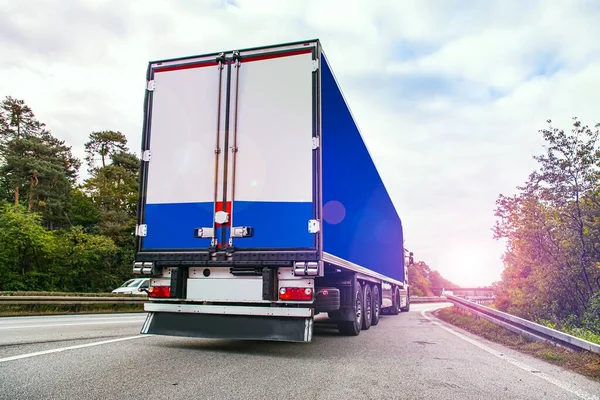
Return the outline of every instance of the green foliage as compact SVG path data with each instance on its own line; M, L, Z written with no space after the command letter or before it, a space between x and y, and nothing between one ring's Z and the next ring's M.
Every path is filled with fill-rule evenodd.
M68 226L68 211L70 206L72 186L75 182L81 162L72 156L70 147L66 146L64 142L57 139L46 129L44 124L36 120L32 110L21 100L16 100L9 97L0 104L0 176L2 176L0 194L7 200L13 200L15 204L26 204L29 211L42 213L44 225L52 229Z
M131 264L133 260L135 218L137 195L139 160L136 155L129 153L125 136L117 131L92 132L85 146L86 156L90 178L81 184L77 184L77 175L82 162L71 154L71 148L51 134L43 123L37 120L31 108L22 100L6 97L0 104L0 277L0 290L69 291L95 292L112 290L131 276Z
M22 290L26 289L41 290L46 290L51 286L45 282L49 277L45 268L56 249L53 242L51 233L41 226L41 218L40 214L28 213L22 206L12 206L5 203L0 206L0 277L0 290Z
M94 203L91 197L85 194L80 188L77 188L72 190L71 199L72 197L71 208L69 218L72 225L77 226L81 226L87 232L97 232L101 219L101 213Z
M505 268L501 282L496 283L497 307L501 310L533 320L541 320L565 329L584 329L590 332L599 329L600 293L600 193L600 151L598 147L599 124L594 130L575 119L570 134L551 125L541 131L545 141L545 154L534 157L539 163L539 169L530 175L524 186L518 188L519 193L511 197L500 195L497 201L496 215L498 220L494 229L495 238L507 240L507 248L504 257Z
M431 288L442 288L455 287L459 286L445 279L436 271L431 269L426 263L419 261L408 267L408 278L411 292L411 296L416 296L427 297L436 295L431 290Z
M127 141L125 137L121 132L109 131L103 131L99 132L92 132L90 135L90 140L85 144L86 160L90 172L93 172L96 167L96 163L99 159L102 168L106 167L109 158L116 153L127 151Z
M122 276L115 268L115 259L118 253L118 249L112 240L104 236L84 233L82 228L73 228L67 232L57 232L55 236L56 248L56 255L53 264L64 271L55 282L55 287L61 290L73 290L82 292L95 291L110 291L122 282Z
M583 320L584 328L597 335L598 342L596 343L600 344L600 293L596 293L590 302L589 307L585 312Z
M101 144L96 146L102 153L98 155L103 159L101 167L95 167L90 164L90 169L93 173L91 178L85 182L83 189L98 212L100 219L97 225L97 231L101 234L112 239L119 249L114 262L118 265L127 265L128 272L133 261L134 251L134 237L132 233L135 229L136 220L135 219L138 195L138 173L140 161L136 155L128 152L126 141L119 132L105 132ZM98 135L85 145L89 160L95 158L91 151L94 147L89 144L99 141Z
M568 322L557 322L545 320L538 320L536 322L546 327L560 331L593 343L600 344L600 331L599 333L600 325L590 323L590 325L586 326L575 326Z

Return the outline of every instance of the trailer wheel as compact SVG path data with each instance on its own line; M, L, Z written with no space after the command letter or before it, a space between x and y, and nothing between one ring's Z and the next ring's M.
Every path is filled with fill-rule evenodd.
M393 300L393 304L390 308L390 314L393 315L398 315L400 310L400 294L398 289L397 286L394 290Z
M375 284L372 289L373 296L372 309L373 309L372 314L372 320L371 324L374 326L378 324L381 310L380 305L380 300L379 287Z
M338 330L342 335L351 336L355 336L359 335L362 327L362 323L364 312L364 308L363 293L362 288L359 283L355 292L354 293L354 305L353 309L355 318L351 321L338 321Z
M368 330L371 326L372 322L373 310L373 299L371 285L367 283L364 287L364 313L362 325L362 330Z

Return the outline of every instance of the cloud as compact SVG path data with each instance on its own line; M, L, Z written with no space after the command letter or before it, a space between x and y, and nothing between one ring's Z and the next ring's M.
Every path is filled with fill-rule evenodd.
M343 3L318 0L212 0L192 2L171 2L164 0L102 1L70 1L5 2L0 5L0 75L0 94L23 98L56 135L73 145L76 154L83 159L83 144L92 130L117 129L127 134L132 151L139 148L146 66L152 60L314 38L320 38L358 124L404 222L406 245L420 258L458 284L486 284L500 277L502 244L492 241L493 211L498 193L512 193L536 166L531 156L541 151L539 130L548 118L568 130L571 116L578 116L587 124L598 122L600 80L600 27L600 7L591 1L519 2L510 0L479 2L416 0L347 1Z
M0 17L0 29L3 45L10 51L11 59L27 58L28 62L39 61L60 60L60 62L93 62L101 54L107 52L110 42L126 36L129 32L127 21L129 14L127 9L121 9L108 2L97 2L86 5L82 2L72 0L40 2L37 7L32 7L32 3L14 2L3 5L4 11Z

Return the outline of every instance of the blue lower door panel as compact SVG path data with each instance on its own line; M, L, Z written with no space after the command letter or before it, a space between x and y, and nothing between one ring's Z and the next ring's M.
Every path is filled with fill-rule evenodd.
M254 228L254 236L249 238L234 238L234 247L244 249L281 249L314 248L314 235L308 232L308 222L312 217L313 210L311 202L265 202L235 201L233 209L233 226L248 226ZM147 236L143 239L142 250L183 250L206 249L210 246L210 239L198 239L194 237L194 229L204 227L211 227L213 222L214 202L209 202L198 203L147 204L145 211L145 222L147 226ZM219 242L221 241L221 228L217 231ZM229 238L229 229L227 229L227 238Z
M195 228L212 227L213 222L214 202L204 202L202 203L147 204L145 210L145 222L147 226L147 236L143 239L142 250L205 249L210 246L210 239L197 239L193 236Z
M235 201L233 208L233 223L234 227L247 226L254 228L254 236L249 238L234 238L234 247L242 249L283 249L314 248L314 234L308 233L308 223L313 214L313 207L311 202L270 202L248 201Z

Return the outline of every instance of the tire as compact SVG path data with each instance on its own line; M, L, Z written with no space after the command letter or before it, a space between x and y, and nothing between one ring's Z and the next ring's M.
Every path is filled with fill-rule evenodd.
M401 311L404 312L409 312L410 310L410 291L407 291L407 302L406 306L401 308Z
M354 293L354 305L355 317L353 321L338 321L338 330L342 335L349 336L358 336L360 332L362 327L362 323L364 312L363 292L361 286L357 284L357 288Z
M368 330L371 326L372 322L373 300L371 285L369 284L365 284L364 289L364 299L363 303L364 305L364 314L362 320L363 320L362 325L362 330Z
M400 303L400 295L397 286L394 290L393 300L393 304L390 308L390 314L393 315L398 315L400 311L399 309Z
M379 288L377 285L373 285L372 290L373 296L372 316L372 320L371 324L372 326L376 326L378 324L381 311L380 304L380 297Z

